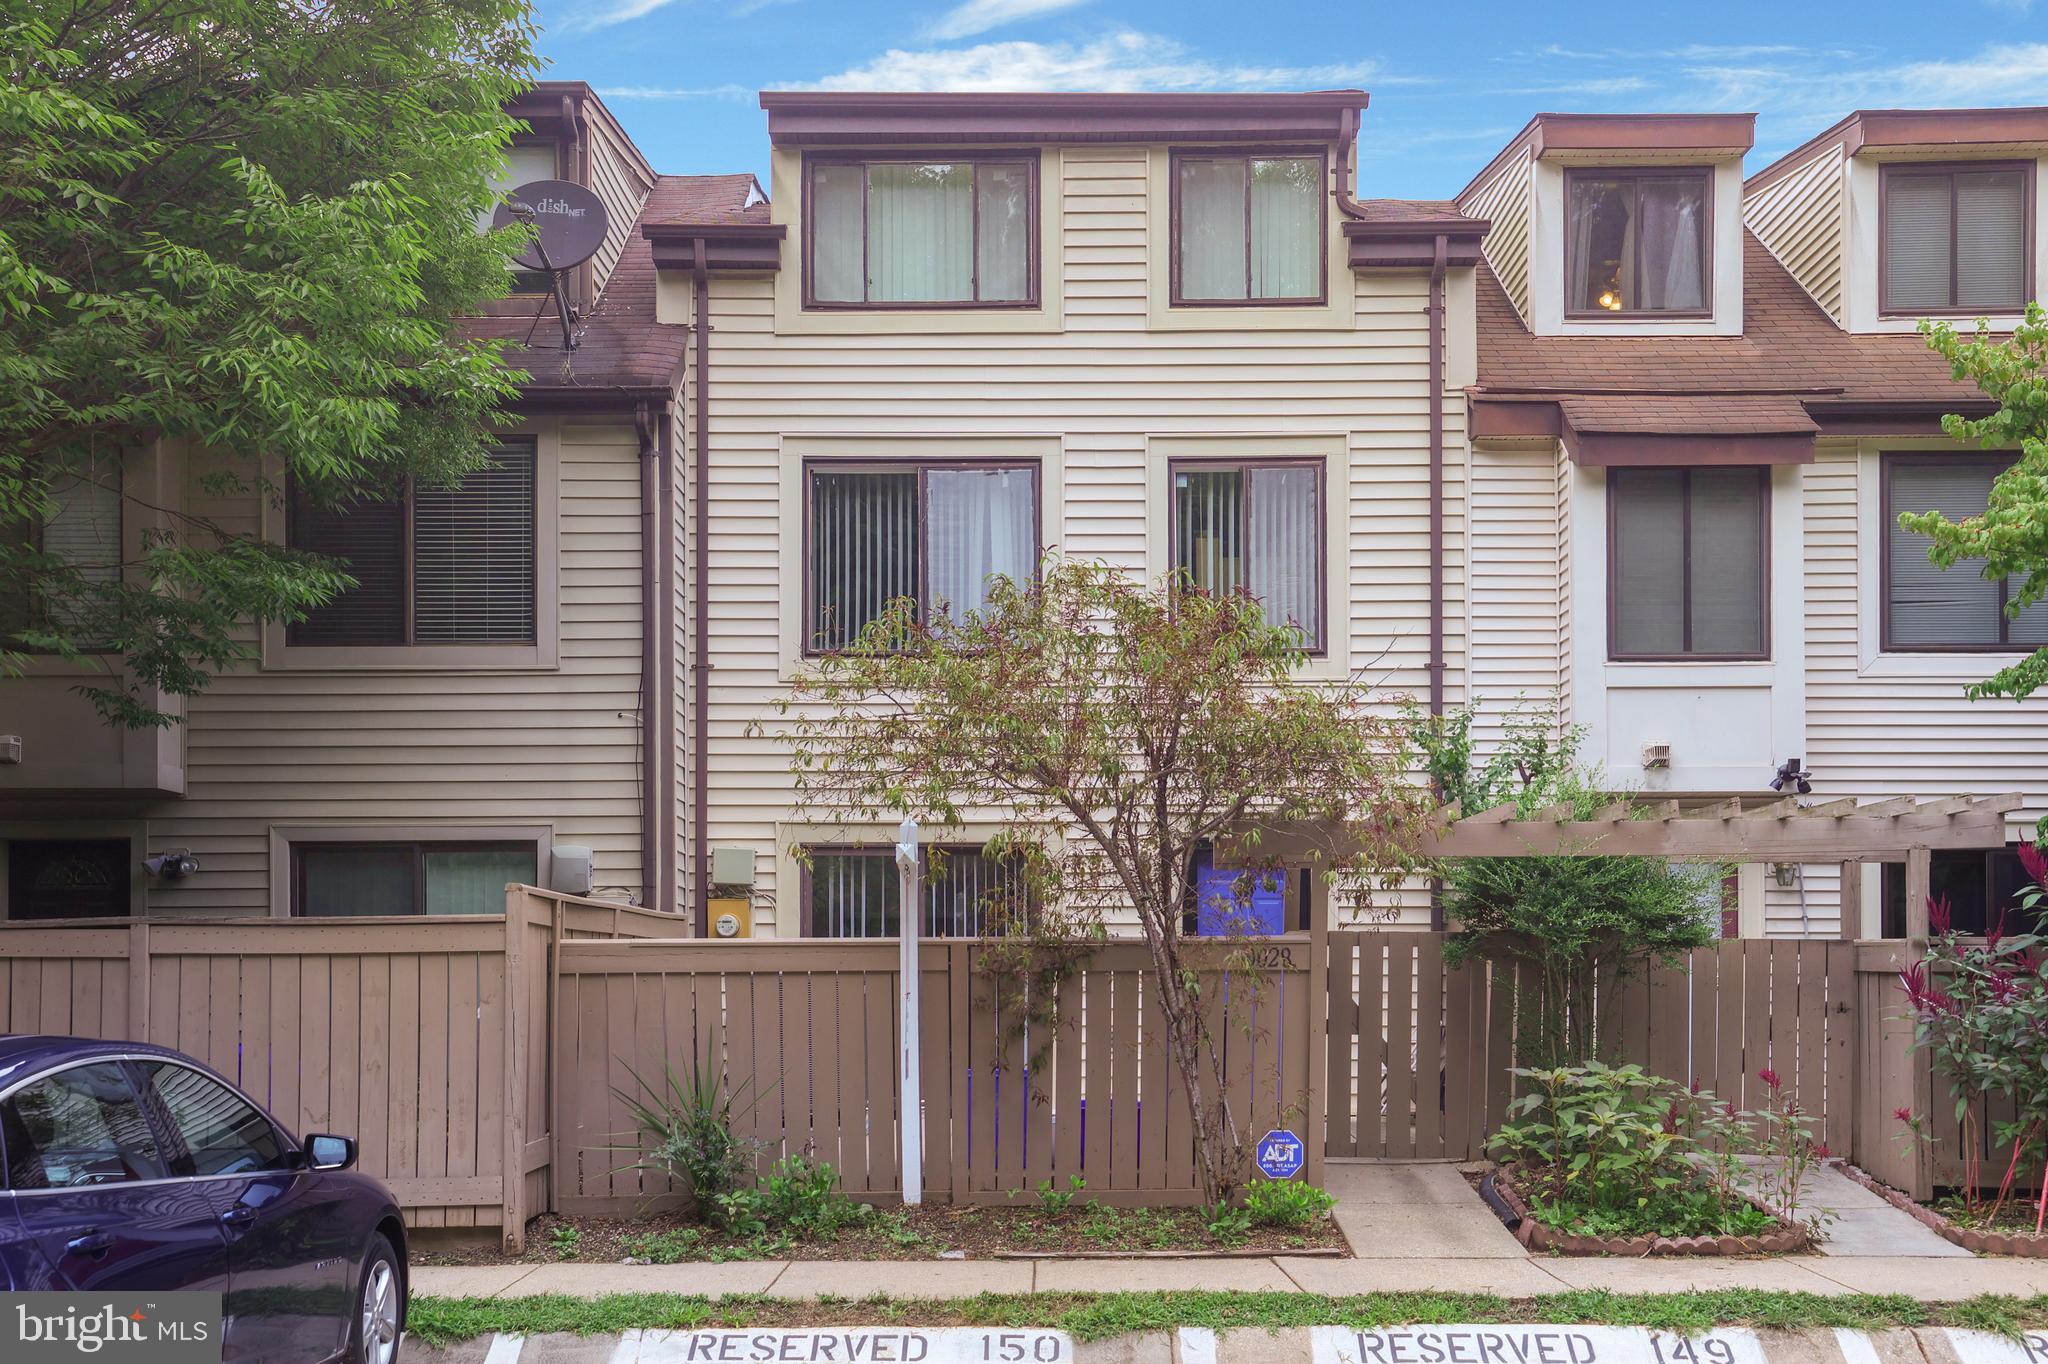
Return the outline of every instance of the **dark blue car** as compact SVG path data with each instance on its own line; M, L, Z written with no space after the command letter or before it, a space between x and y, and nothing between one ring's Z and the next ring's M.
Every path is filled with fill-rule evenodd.
M0 1036L0 1157L4 1157L5 1189L0 1194L0 1286L14 1290L209 1291L224 1294L223 1360L313 1364L343 1356L351 1364L393 1364L406 1319L405 1229L396 1202L376 1179L351 1171L357 1148L348 1138L314 1134L301 1143L223 1078L176 1051L140 1044L41 1036Z

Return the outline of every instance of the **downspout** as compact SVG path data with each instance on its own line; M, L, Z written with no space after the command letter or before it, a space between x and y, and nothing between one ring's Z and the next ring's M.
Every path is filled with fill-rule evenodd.
M659 479L658 587L657 646L661 728L658 748L660 809L658 849L662 862L659 873L665 896L658 908L675 910L677 866L675 828L675 627L674 408L672 400L662 405L657 424Z
M692 274L694 301L694 382L693 521L696 544L693 559L693 656L692 660L694 769L693 774L693 891L697 936L708 936L708 908L711 860L708 845L708 699L709 663L708 593L709 363L708 247L706 239L698 236L693 243Z
M657 655L660 633L658 618L659 545L657 541L657 501L660 482L657 439L649 402L644 398L637 403L634 417L640 467L641 613L641 798L640 827L642 904L649 908L659 908L662 899L659 871L660 827L659 781L661 708L657 687Z
M1430 514L1429 542L1430 654L1428 663L1430 716L1443 715L1445 662L1444 449L1445 418L1443 400L1447 237L1439 232L1435 237L1427 306L1429 329L1429 406ZM1440 876L1431 881L1430 914L1432 931L1447 930ZM1437 798L1441 802L1445 793L1438 791Z

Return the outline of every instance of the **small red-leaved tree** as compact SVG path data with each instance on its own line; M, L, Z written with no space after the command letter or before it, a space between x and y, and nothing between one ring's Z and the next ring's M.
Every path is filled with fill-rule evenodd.
M998 953L1031 944L1055 958L1101 940L1106 917L1134 917L1149 951L1150 980L1172 1061L1191 1103L1201 1178L1212 1201L1226 1198L1245 1181L1251 1137L1224 1084L1223 1047L1204 1002L1204 974L1242 970L1229 942L1191 940L1182 933L1198 846L1228 837L1239 865L1271 861L1259 848L1281 826L1313 829L1313 858L1342 879L1379 880L1405 871L1426 807L1423 791L1406 779L1402 733L1358 682L1298 683L1299 632L1269 624L1249 597L1199 594L1177 580L1150 586L1104 564L1053 559L1035 584L992 583L988 605L954 619L921 620L913 602L897 601L848 648L807 665L782 708L801 805L824 823L858 825L910 814L931 825L993 822L1030 887Z

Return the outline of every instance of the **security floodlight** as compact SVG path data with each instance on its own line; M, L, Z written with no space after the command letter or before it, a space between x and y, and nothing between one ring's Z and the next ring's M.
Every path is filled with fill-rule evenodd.
M172 881L180 880L199 871L201 863L187 851L180 849L145 857L143 865L150 876Z
M1795 756L1789 758L1779 766L1769 784L1772 790L1784 793L1789 785L1800 795L1809 794L1812 789L1810 781L1811 773L1801 768L1801 759Z

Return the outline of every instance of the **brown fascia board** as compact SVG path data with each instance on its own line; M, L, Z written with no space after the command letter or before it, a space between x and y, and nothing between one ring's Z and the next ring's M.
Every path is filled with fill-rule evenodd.
M1494 398L1474 394L1471 398L1471 436L1475 439L1507 439L1558 438L1563 432L1561 409L1557 401L1517 398Z
M1363 90L1270 93L990 93L762 92L759 105L767 112L771 143L784 146L977 146L1049 143L1191 141L1334 142L1342 136L1344 114L1365 109L1369 97Z
M699 239L705 242L707 268L716 271L776 271L780 265L780 246L787 228L780 224L697 224L664 222L644 225L640 234L650 242L654 263L658 269L689 269L695 264L695 244Z
M572 386L527 384L521 386L518 397L510 404L514 410L528 414L632 412L640 402L661 403L674 399L675 386L625 385Z
M1813 463L1815 459L1814 433L1658 433L1578 431L1567 420L1560 436L1567 457L1582 467L1645 466L1739 466Z
M1758 190L1798 168L1816 155L1839 144L1850 157L1864 150L1921 149L1936 151L1949 147L2048 144L2048 107L1857 110L1758 171L1745 182L1745 191Z
M1953 413L1972 420L1990 415L1998 405L1985 398L1960 398L1945 401L1905 400L1891 402L1862 400L1809 400L1803 405L1824 436L1943 436L1941 417Z
M1460 217L1447 219L1422 219L1381 222L1347 220L1341 231L1349 244L1349 265L1355 269L1429 269L1435 264L1435 239L1440 235L1446 239L1446 265L1453 268L1477 266L1481 256L1481 242L1491 223L1484 220Z
M1536 160L1555 153L1646 153L1718 156L1742 154L1754 145L1755 113L1655 113L1581 114L1547 112L1539 113L1453 197L1460 202L1506 161L1524 149Z
M650 183L658 178L650 163L600 97L585 81L539 81L504 105L506 113L528 123L537 135L561 137L567 130L562 127L561 101L566 98L578 107L603 120L620 144L626 148Z

